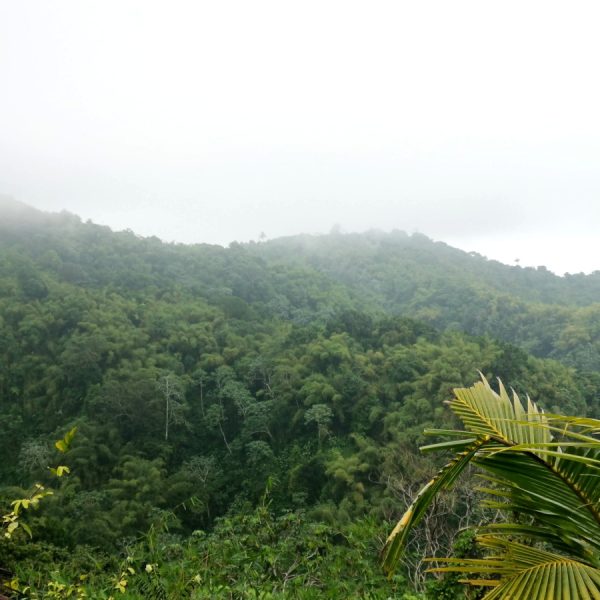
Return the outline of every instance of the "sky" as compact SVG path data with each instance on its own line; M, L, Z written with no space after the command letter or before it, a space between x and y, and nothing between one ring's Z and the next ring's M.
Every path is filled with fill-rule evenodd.
M373 229L417 232L513 265L545 266L557 273L600 271L600 80L598 74L600 5L595 1L372 0L134 1L0 0L0 192L45 211L67 210L95 222L170 241L220 243L304 233L325 233L335 226L346 232Z

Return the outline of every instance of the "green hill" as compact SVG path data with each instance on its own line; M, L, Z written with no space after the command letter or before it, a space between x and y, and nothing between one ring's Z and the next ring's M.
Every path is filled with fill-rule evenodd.
M453 387L472 384L481 370L487 377L500 376L519 391L528 390L546 409L581 415L598 414L600 391L600 273L559 278L546 270L509 267L416 235L399 232L296 237L227 247L170 244L88 223L69 213L47 214L3 198L0 208L0 410L4 439L0 454L0 478L6 503L35 482L54 484L48 469L54 440L75 425L78 429L72 449L63 459L71 470L41 511L28 515L38 546L28 555L23 541L3 545L0 558L9 569L41 573L61 569L70 577L83 568L99 586L107 586L106 572L118 569L119 557L129 546L151 565L151 543L171 548L159 561L166 584L174 586L177 556L189 558L189 580L203 555L202 597L235 597L235 587L254 577L260 590L277 590L295 559L291 552L285 567L260 551L253 559L254 576L242 569L253 548L277 547L277 557L288 556L275 539L288 539L305 553L298 588L335 595L387 597L391 589L377 570L375 540L402 511L404 494L425 480L436 466L416 453L425 427L446 427L452 420L444 404ZM364 561L365 578L357 581L345 556ZM440 543L451 543L446 526L459 519L462 508L440 530ZM412 584L399 575L394 590L409 590ZM231 588L231 596L216 596L219 585ZM248 541L233 552L241 531Z

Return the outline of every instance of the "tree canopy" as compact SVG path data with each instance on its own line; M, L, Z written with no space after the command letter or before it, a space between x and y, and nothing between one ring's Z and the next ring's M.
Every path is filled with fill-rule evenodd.
M325 571L351 577L349 564L342 565L343 549L364 547L366 579L344 593L386 598L390 591L371 549L402 511L409 496L439 468L439 459L417 453L425 428L452 429L458 420L445 404L453 389L470 385L480 370L486 377L499 376L548 412L598 418L600 405L598 275L557 278L546 270L506 267L415 235L399 232L299 237L248 244L182 246L82 222L76 216L0 207L0 419L5 440L0 451L0 497L7 506L37 483L47 486L54 441L76 426L78 432L64 461L70 471L41 509L25 516L35 536L29 552L18 538L0 547L0 566L21 574L57 571L70 580L95 569L85 556L94 556L100 572L121 571L120 557L147 553L149 531L175 555L202 551L215 556L214 543L254 514L266 528L289 527L310 560L303 572L306 598L324 589ZM455 525L474 516L468 485L456 489L435 537L425 533L405 556L418 567L399 571L394 582L399 593L426 593L428 588L418 557L436 544L449 550L455 542ZM224 560L207 567L215 586L228 586ZM169 561L152 560L155 571L175 585ZM328 542L322 550L312 547L320 526L326 529ZM269 579L260 591L280 590L282 583Z

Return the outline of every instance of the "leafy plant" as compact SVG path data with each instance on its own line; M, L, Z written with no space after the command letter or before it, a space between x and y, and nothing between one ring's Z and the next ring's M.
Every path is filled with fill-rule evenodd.
M450 557L437 560L446 566L435 567L432 571L461 573L465 575L464 583L491 588L485 596L486 600L504 598L533 600L551 598L587 599L600 597L600 439L600 420L546 414L528 398L525 407L513 391L512 400L500 382L499 393L493 392L486 379L471 387L455 389L455 398L448 403L471 435L465 438L465 432L441 430L428 432L449 437L449 441L427 446L423 450L451 449L458 453L418 494L388 538L383 555L384 567L390 574L400 561L412 528L417 525L438 493L450 487L468 464L480 467L485 484L480 490L487 495L486 506L501 511L505 521L482 526L477 531L476 543L484 552L483 559Z
M33 509L37 509L41 500L48 496L53 495L53 491L45 488L41 483L35 483L32 489L26 497L16 499L11 502L11 510L3 515L0 519L1 526L4 530L4 537L10 539L16 530L20 527L31 537L32 533L30 527L20 519L23 510ZM74 427L61 439L55 442L55 447L62 453L67 452L78 428ZM59 464L56 468L48 467L52 475L58 478L70 473L69 467Z

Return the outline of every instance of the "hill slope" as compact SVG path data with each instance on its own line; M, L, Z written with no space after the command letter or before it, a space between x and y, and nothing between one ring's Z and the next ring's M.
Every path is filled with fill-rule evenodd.
M221 246L165 244L81 221L71 214L49 215L21 207L5 208L0 223L0 412L4 436L0 459L0 477L7 500L35 481L52 482L47 470L53 440L75 424L79 430L66 461L72 472L33 524L36 537L50 546L115 549L167 517L171 531L183 536L193 531L227 527L215 517L239 519L253 509L265 511L265 489L272 518L265 527L284 527L290 510L299 521L342 529L355 521L363 535L373 536L373 519L381 523L402 511L403 485L418 485L435 466L415 453L425 426L446 427L451 418L443 404L453 387L471 384L480 369L486 376L499 376L549 409L574 414L597 413L600 388L598 369L598 305L584 303L597 284L597 276L561 279L543 271L520 272L418 237L399 233L291 238L258 244ZM303 543L313 543L313 530L303 530ZM554 302L543 301L554 289ZM333 541L327 556L336 556ZM375 569L375 550L368 569ZM223 566L210 566L213 576Z

